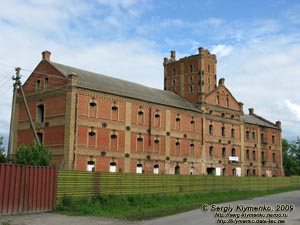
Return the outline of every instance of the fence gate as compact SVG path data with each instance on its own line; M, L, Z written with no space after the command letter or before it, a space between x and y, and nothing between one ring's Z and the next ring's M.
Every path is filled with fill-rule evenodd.
M58 172L57 168L51 167L32 166L20 165L0 164L0 215L26 213L31 213L51 211L55 207L56 201L57 177Z

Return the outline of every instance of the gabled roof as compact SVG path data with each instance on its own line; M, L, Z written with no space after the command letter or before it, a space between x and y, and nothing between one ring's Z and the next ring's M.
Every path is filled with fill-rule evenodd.
M170 91L166 91L153 88L116 78L111 77L104 75L91 72L68 66L52 62L48 62L53 66L61 73L66 77L70 74L73 73L77 74L77 86L83 88L102 92L131 98L145 101L178 108L194 111L201 112L189 102L183 98Z
M249 115L244 115L244 122L247 123L261 126L270 128L279 129L275 124L255 114L251 114Z

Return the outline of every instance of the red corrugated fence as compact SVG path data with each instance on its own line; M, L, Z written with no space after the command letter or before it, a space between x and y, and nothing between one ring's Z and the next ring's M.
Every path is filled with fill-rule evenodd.
M32 213L51 211L55 207L56 201L57 179L57 175L58 173L57 168L51 167L32 166L22 165L0 164L0 214L4 215L7 214Z

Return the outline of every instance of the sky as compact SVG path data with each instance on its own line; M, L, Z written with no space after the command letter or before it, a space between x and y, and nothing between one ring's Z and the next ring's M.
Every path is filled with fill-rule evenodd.
M200 46L217 55L217 78L225 77L225 85L237 100L244 103L244 112L248 115L248 108L254 108L254 112L272 122L282 121L282 137L292 141L296 139L300 134L300 1L294 0L139 0L1 0L0 18L0 137L4 138L5 148L8 142L13 86L12 78L15 74L15 67L21 67L21 82L24 83L41 59L41 52L47 50L51 52L51 61L138 83L163 90L163 57L170 57L170 51L175 49L177 58L196 54Z

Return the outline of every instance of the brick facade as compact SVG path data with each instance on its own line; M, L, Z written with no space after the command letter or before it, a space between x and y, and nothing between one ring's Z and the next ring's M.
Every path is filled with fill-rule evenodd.
M176 51L171 51L171 58L164 58L164 81L165 91L149 90L156 94L163 95L176 103L164 102L163 96L161 101L147 96L138 97L149 87L129 83L125 85L135 85L137 90L137 98L133 95L119 94L117 86L123 82L113 78L104 78L116 84L116 90L105 88L90 77L97 76L89 72L50 62L50 52L44 51L42 60L23 86L34 122L38 133L44 144L53 150L53 163L61 168L70 169L136 173L189 174L236 175L283 176L281 146L281 132L280 121L274 124L255 114L253 109L249 109L249 114L245 115L243 111L243 104L235 99L225 85L225 81L222 77L217 83L216 68L217 58L207 50L199 47L199 54L176 60ZM18 124L13 132L17 135L15 147L21 144L29 144L34 137L31 131L22 100L18 98L15 120ZM91 80L93 84L85 85Z

